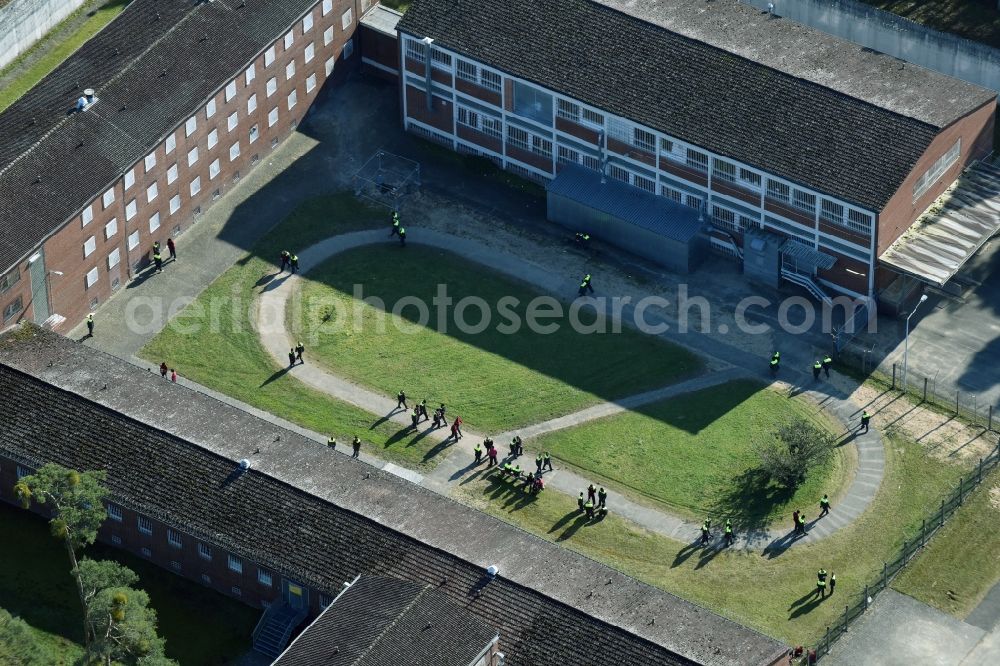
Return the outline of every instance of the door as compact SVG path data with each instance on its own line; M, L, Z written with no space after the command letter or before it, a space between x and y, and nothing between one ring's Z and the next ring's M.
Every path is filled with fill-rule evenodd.
M46 283L47 277L43 252L40 249L37 255L37 259L29 263L29 271L31 284L33 311L33 319L36 324L41 324L47 320L50 315L48 297L48 292Z
M286 579L283 582L283 595L286 602L291 608L304 610L308 608L308 591L304 586Z

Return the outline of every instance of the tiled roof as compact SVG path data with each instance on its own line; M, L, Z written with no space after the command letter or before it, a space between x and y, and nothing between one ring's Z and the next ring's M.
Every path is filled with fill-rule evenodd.
M428 585L403 580L373 576L362 576L313 622L276 661L274 666L381 666L388 664L399 666L470 666L498 636L496 631Z
M434 586L497 632L512 666L556 664L648 665L703 664L742 666L773 663L787 648L779 642L580 555L381 470L328 450L327 446L130 364L31 325L21 325L0 338L0 381L5 399L0 402L0 450L37 462L52 461L80 469L108 469L110 487L118 501L332 595L359 574L394 577ZM234 460L251 458L252 470L236 477ZM484 569L495 563L501 575L484 587Z
M154 148L164 137L192 114L311 7L318 0L219 0L211 3L188 0L135 0L115 19L0 116L0 273L12 266ZM99 101L84 113L69 113L84 88L94 88Z
M741 12L747 22L759 20L759 11L730 0L649 0L645 2L613 0L414 0L398 27L401 32L431 37L441 46L609 112L876 212L881 211L946 121L968 113L993 99L997 94L905 63L892 64L920 74L899 81L889 74L883 59L867 70L859 65L851 79L844 70L810 82L799 68L779 61L795 57L773 46L777 40L764 36L726 51L707 42L724 43L723 33L752 39L730 19ZM839 57L838 48L851 63L867 63L867 58L847 57L861 48L805 27L792 25L801 52L805 54L811 38L832 58ZM911 100L918 97L948 99L948 103L921 106ZM663 17L675 11L690 19L684 23ZM666 28L664 24L700 36L697 40ZM854 89L866 92L861 99L850 94ZM880 84L860 83L871 76ZM902 115L900 108L913 112L917 117ZM700 33L690 27L704 25Z

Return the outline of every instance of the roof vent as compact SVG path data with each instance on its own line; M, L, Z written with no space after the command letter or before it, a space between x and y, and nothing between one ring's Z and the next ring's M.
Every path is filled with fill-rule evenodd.
M241 470L245 471L251 469L251 460L244 458L239 461L239 465Z
M769 2L767 6L767 10L770 15L774 15L775 6L773 2Z
M495 565L490 565L486 570L487 575L491 578L495 578L499 571L498 567Z
M95 97L95 92L92 88L88 88L83 91L83 95L79 97L76 103L76 111L84 111L99 100Z

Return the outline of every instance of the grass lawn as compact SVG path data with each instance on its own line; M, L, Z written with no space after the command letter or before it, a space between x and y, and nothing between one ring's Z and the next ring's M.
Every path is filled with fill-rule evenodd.
M874 6L907 18L931 28L990 45L994 47L1000 47L1000 14L995 0L861 0L866 4Z
M12 80L0 88L0 111L4 110L52 71L82 45L120 14L131 0L109 0L93 10L95 3L88 3L55 27L44 37L0 72L0 78L20 67L26 59L36 53L44 54L21 72ZM79 12L89 12L85 21L73 32L66 34L62 27L77 18Z
M64 549L50 534L46 521L33 514L0 502L0 531L11 537L9 547L0 549L0 566L6 574L0 578L0 605L23 619L33 628L40 640L58 659L52 664L71 664L82 652L81 611ZM122 551L96 544L84 554L95 559L114 559L134 570L141 577L137 586L147 591L159 619L159 632L166 640L167 655L177 660L184 666L224 664L250 649L250 635L259 618L260 612L182 578Z
M547 539L558 542L646 582L679 595L790 644L813 644L857 596L881 569L883 561L893 558L903 538L910 538L926 511L932 510L962 470L926 456L918 444L904 439L891 439L886 449L886 477L870 509L857 522L815 545L797 545L774 557L757 553L707 550L651 533L611 514L603 522L588 524L579 518L574 499L558 493L543 492L540 496L527 496L503 483L477 477L458 489L458 498ZM821 566L838 575L837 592L821 601L812 597L816 572Z
M1000 580L1000 535L997 525L1000 514L1000 470L994 470L968 498L960 509L895 581L893 588L963 620L970 613L994 584Z
M398 10L398 11L405 12L410 4L411 4L411 0L381 0L381 4L387 7Z
M754 471L759 461L754 446L771 440L780 425L808 420L828 430L835 426L814 404L802 398L792 398L752 380L742 379L543 436L534 445L590 475L610 479L615 487L661 502L677 512L695 518L730 516L739 526L758 526L768 520L790 515L797 508L805 508L808 515L815 516L817 502L825 491L835 500L837 490L846 485L851 469L840 449L823 469L814 469L794 492L770 483Z
M567 319L558 320L559 330L550 334L534 333L524 325L515 333L501 333L503 322L496 305L503 298L515 297L520 304L511 309L523 322L529 301L542 294L444 250L423 246L400 247L388 244L361 248L336 257L311 272L302 290L304 308L289 308L292 327L303 341L311 338L309 332L321 330L335 300L346 321L339 331L320 334L309 355L341 375L393 396L401 389L416 400L426 397L430 403L447 402L450 414L459 415L475 429L498 432L565 414L597 402L617 398L672 383L701 369L701 362L686 350L623 326L620 333L588 334L574 332ZM446 332L442 332L432 300L439 285L447 285L447 293L456 303L469 296L482 298L492 309L492 319L485 331L462 333L449 313ZM363 284L365 298L379 297L390 311L400 299L417 297L429 307L430 326L413 325L418 318L416 307L408 306L398 314L406 332L388 322L380 328L376 321L385 317L385 311L367 304L356 310L353 285ZM463 320L476 324L482 313L470 307ZM582 310L580 320L587 324L594 321L593 309Z
M365 442L378 448L377 455L415 467L428 466L433 462L429 457L432 445L417 435L409 435L391 423L373 427L375 416L311 389L283 371L261 346L248 317L249 309L258 290L261 278L274 272L274 262L281 247L296 252L333 234L384 225L386 213L360 203L349 194L338 194L309 201L291 213L288 218L262 239L256 249L207 288L192 305L184 310L140 352L140 356L157 364L164 359L183 376L312 430L333 434L346 443L357 433Z

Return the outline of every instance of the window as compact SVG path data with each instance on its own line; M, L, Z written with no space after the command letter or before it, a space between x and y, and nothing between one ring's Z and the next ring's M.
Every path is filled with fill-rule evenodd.
M247 108L248 114L253 112L257 107L257 94L252 94L248 99L247 104Z
M142 556L147 557L151 557L151 549L147 547L143 547L142 546L141 551Z
M218 142L218 129L214 129L208 134L207 141L207 145L208 149L212 149Z
M287 104L289 111L296 105L297 101L297 91L293 90L287 97Z
M189 137L196 131L197 127L197 120L196 116L193 116L187 120L185 126L185 136Z
M328 46L333 40L334 34L334 28L331 26L326 29L323 34L323 42L324 46Z
M182 537L179 533L172 529L168 528L167 533L167 540L170 546L177 548L181 548L183 545Z
M713 158L713 178L730 183L735 183L736 179L736 167L733 163L719 159Z
M189 185L190 195L192 198L199 193L201 189L201 185L200 176L193 178Z
M120 545L122 544L122 540L120 536L118 535L112 535L111 539L113 544L116 545Z
M250 128L249 135L249 143L253 144L252 143L256 141L259 135L258 127L257 123Z
M633 185L640 189L650 193L655 193L655 180L638 175L634 175L633 180Z
M744 168L740 168L738 182L744 187L759 192L761 187L762 178L760 174Z
M0 279L0 294L8 291L11 287L19 282L21 278L20 271L16 266L12 271L12 272Z
M118 227L116 218L112 218L105 226L104 233L106 239L108 239L117 233Z
M415 40L408 39L406 43L406 57L420 63L424 62L425 58L425 45Z
M450 55L436 48L432 48L431 51L432 64L442 69L446 69L450 70L451 68L452 59Z
M155 152L145 156L144 161L145 173L149 173L155 166L157 162L157 160Z
M458 59L456 65L456 76L461 79L477 84L479 83L478 74L478 68L475 64L465 60ZM564 100L560 100L560 104L562 104Z
M96 250L96 239L94 236L90 236L85 242L83 246L84 256L86 258Z
M492 71L482 70L480 76L481 85L486 88L496 92L500 92L502 85L502 79L500 74Z
M579 105L564 99L559 99L557 102L557 116L571 121L578 122L580 117L580 107ZM463 64L462 60L459 65Z
M336 56L332 56L325 62L325 75L328 76L333 72L335 65L336 60Z
M215 178L219 174L221 169L220 164L220 160L217 158L210 164L209 169L209 176L210 180Z
M89 205L82 210L81 217L82 225L80 226L85 226L91 222L93 218L93 205Z
M762 226L760 219L750 217L743 215L739 215L739 224L741 230L745 231L749 229L760 229Z
M272 586L272 575L268 572L262 569L258 569L258 582L263 585L268 586Z
M302 30L304 34L311 30L314 24L312 13L311 12L304 17L302 23Z
M857 210L849 209L848 216L847 227L855 231L862 233L866 235L870 235L872 226L872 218L867 214Z
M669 187L665 185L661 185L661 195L679 204L683 204L683 193L680 191Z
M714 225L730 231L739 231L736 219L736 215L734 211L715 205L712 206L712 220Z
M210 561L212 558L212 548L204 543L200 542L198 544L198 553L201 558Z
M243 569L243 564L241 558L231 554L228 554L228 565L229 569L237 573L242 573Z
M686 150L686 165L691 168L703 172L707 172L708 168L708 156L705 154L690 148Z
M129 235L127 239L127 250L133 250L138 246L139 242L139 237L140 233L137 229Z
M165 152L168 154L172 152L176 147L176 136L172 133L166 138L165 143Z
M304 61L307 63L311 61L314 57L315 53L315 47L314 43L310 43L305 49L304 54Z
M228 103L235 97L237 89L237 85L235 80L228 83L225 89L225 101Z
M810 193L795 189L792 192L792 205L798 209L809 214L810 216L815 215L816 200L816 196Z
M157 183L153 182L147 189L146 192L147 202L150 203L157 198L158 194L158 188Z
M514 147L524 150L529 150L528 139L529 135L527 131L515 126L508 126L508 138L507 142Z
M324 593L319 594L319 602L322 609L324 609L330 605L333 601L333 598L331 596Z
M177 571L181 571L181 563L177 561L170 561L170 566L173 570Z
M776 201L784 203L790 203L790 186L773 180L768 180L767 185L767 197Z
M178 168L176 163L168 167L167 178L167 185L171 184L178 179Z
M369 8L370 10L373 0L362 0L362 13L366 12Z
M106 209L115 201L115 193L113 188L105 192L102 198L103 204L103 208Z
M198 160L199 155L197 145L188 152L187 158L187 162L189 167L194 165Z
M202 573L204 574L201 574L201 579L204 584L209 585L211 584L211 577L207 574Z
M294 41L294 36L291 30L284 36L283 45L284 43L284 49L287 50L291 47Z
M264 58L264 64L266 68L271 65L275 59L276 55L276 49L273 45L265 51Z
M287 63L286 68L286 80L291 80L295 73L295 62L296 61L292 60Z
M234 111L233 113L228 116L227 123L227 128L230 132L237 126L238 122L238 112Z
M120 260L120 248L117 248L109 254L107 260L109 270L113 269L113 268L119 264Z
M311 92L316 87L317 79L315 72L306 78L306 91Z
M535 121L547 126L552 124L553 103L551 94L515 80L513 90L514 96L513 112L518 115Z
M648 152L655 152L656 148L656 137L652 133L637 127L638 128L634 128L632 145L635 147Z
M160 216L159 212L155 212L150 218L149 223L149 229L150 233L155 232L159 228L160 224Z
M580 159L580 153L577 151L567 147L559 145L557 153L557 161L560 163L579 163Z
M180 207L180 196L179 194L172 197L169 202L169 213L172 214L176 213Z
M269 97L277 91L277 85L276 78L272 77L267 81L266 88L266 95Z
M821 203L821 209L820 216L822 220L843 226L844 206L824 198Z
M277 122L278 118L278 110L276 106L275 108L271 109L268 115L268 127L272 127Z
M585 123L600 127L604 127L604 116L598 112L583 108L581 111L581 120ZM499 90L499 75L497 75L497 90Z
M353 17L352 8L348 8L342 15L342 20L341 22L343 31L347 31L353 22Z
M240 154L240 146L238 141L231 145L229 152L229 156L231 161L235 160Z
M215 115L217 110L216 100L214 99L209 100L207 104L205 109L206 119L209 119Z
M123 520L122 511L120 507L116 505L112 504L107 504L107 514L109 518L115 521L120 522Z
M152 522L150 518L143 516L139 515L137 518L137 526L139 532L148 535L152 535Z
M607 172L609 176L615 179L626 183L630 183L631 175L627 169L615 164L608 164L607 168Z
M531 150L535 153L544 157L552 158L552 142L549 140L538 136L532 135Z
M333 0L323 0L322 7L322 16L326 16L332 10L333 4Z
M133 168L124 174L124 184L123 189L127 191L130 187L134 185L135 181L135 169Z
M255 78L256 74L255 69L255 64L251 63L245 71L245 83L248 87Z
M915 183L913 187L913 199L915 200L925 193L930 187L940 179L943 175L960 157L961 145L961 139L959 138L949 151L936 161Z
M231 589L231 593L235 596L239 597L242 593L241 588L238 586L232 586Z
M354 48L353 40L348 40L344 45L342 55L344 59L348 59L352 56Z

